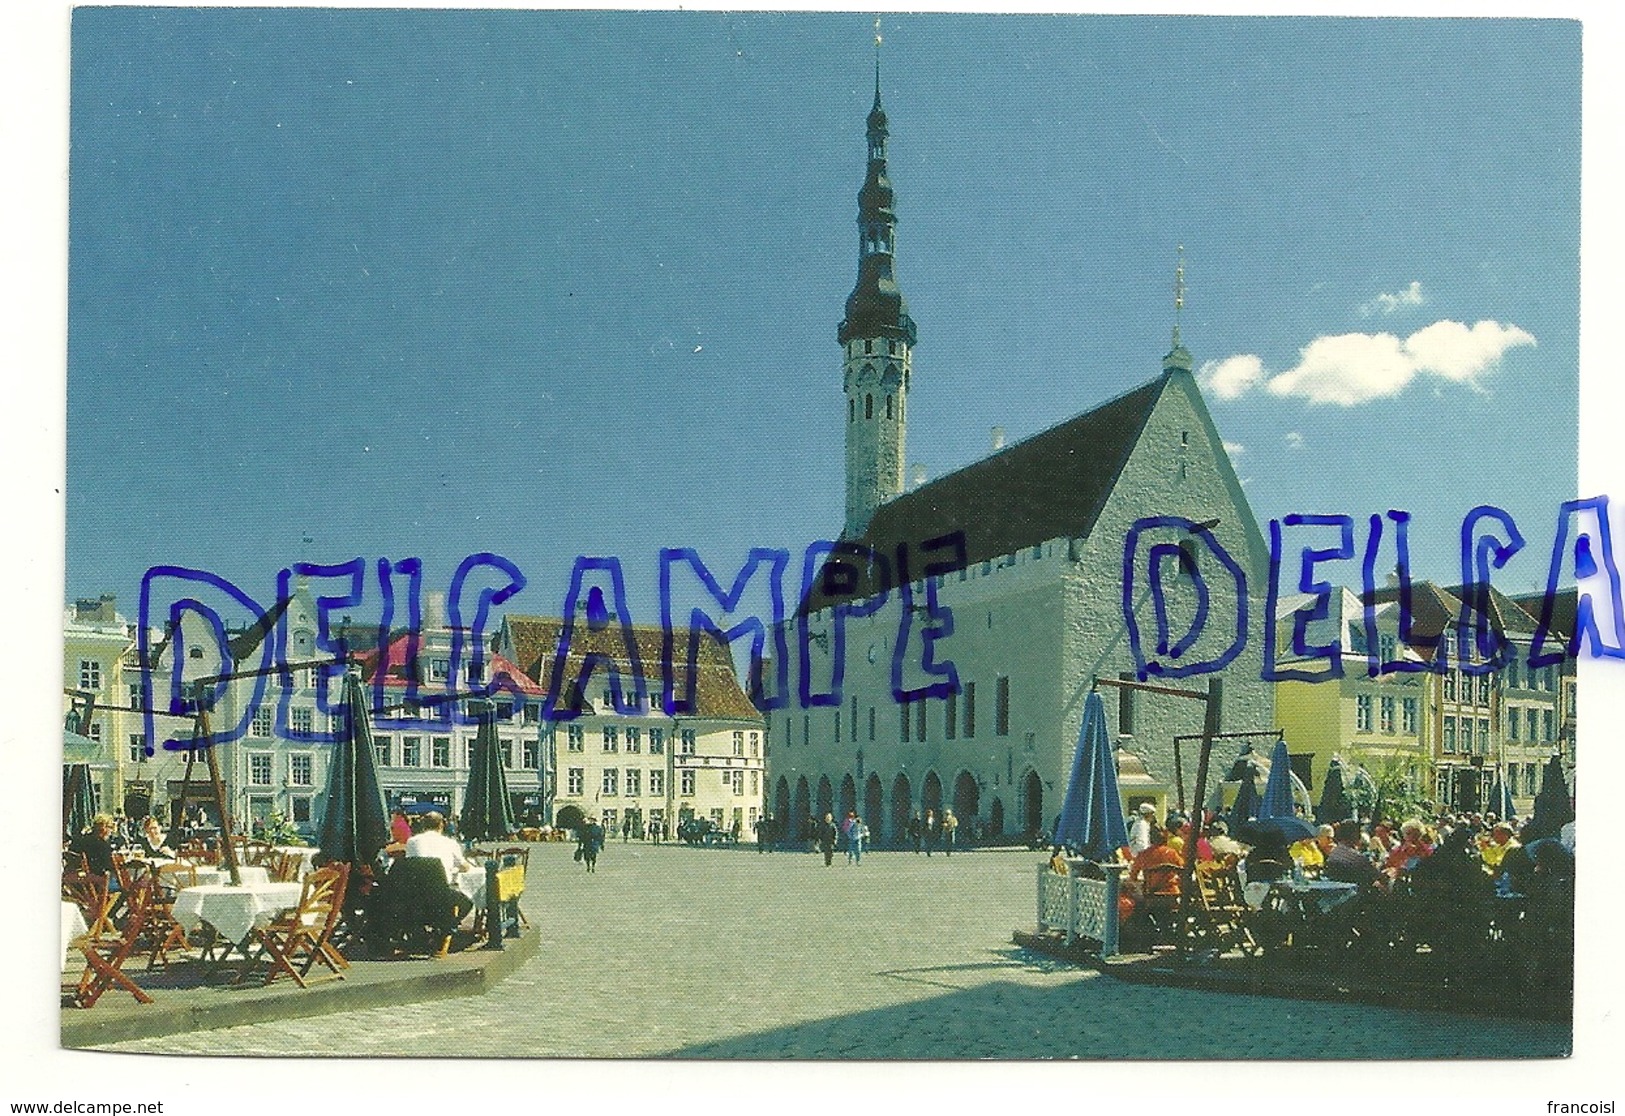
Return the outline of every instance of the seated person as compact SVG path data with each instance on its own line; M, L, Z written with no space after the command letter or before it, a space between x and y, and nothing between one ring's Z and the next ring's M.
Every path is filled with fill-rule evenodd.
M1513 835L1513 827L1505 822L1498 822L1487 837L1479 841L1479 854L1485 869L1493 876L1499 874L1502 863L1507 853L1521 844Z
M445 817L437 812L429 812L422 817L420 830L405 843L404 858L435 858L442 863L448 883L460 872L472 870L474 866L465 856L461 845L454 839L445 834Z
M1220 819L1212 822L1208 828L1211 850L1214 859L1234 857L1238 860L1245 856L1248 851L1246 847L1230 835L1227 823Z
M1252 825L1243 829L1243 835L1252 842L1251 848L1239 867L1243 880L1249 884L1274 881L1288 874L1292 863L1285 838L1279 830L1263 826Z
M1334 826L1334 844L1332 850L1326 854L1323 872L1324 879L1358 884L1365 890L1386 889L1387 879L1358 847L1361 835L1360 822L1346 819Z
M69 851L83 856L87 870L93 874L109 878L112 887L116 887L111 839L115 826L113 817L106 813L98 813L93 818L90 828L74 837L69 845Z
M146 859L161 860L172 860L176 858L176 853L169 845L165 834L156 817L148 815L144 820L134 843L134 847L136 854Z
M1426 840L1423 826L1419 819L1411 818L1402 823L1400 842L1389 851L1383 866L1392 875L1413 870L1421 860L1431 855L1433 848Z
M1492 891L1491 881L1479 867L1471 846L1471 833L1464 827L1452 830L1432 855L1420 861L1412 873L1412 889L1419 899L1445 906L1454 914L1459 914L1463 906L1488 899Z
M1056 845L1049 862L1050 871L1062 876L1070 876L1070 867L1062 847Z
M1183 864L1180 853L1169 845L1166 831L1153 825L1150 836L1150 845L1135 857L1130 867L1129 878L1132 886L1137 884L1139 892L1148 898L1176 899L1180 893L1180 874Z

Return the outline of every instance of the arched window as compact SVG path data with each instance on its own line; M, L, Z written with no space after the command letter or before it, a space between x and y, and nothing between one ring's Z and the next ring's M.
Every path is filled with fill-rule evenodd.
M866 420L873 418L873 414L872 395L866 395L865 400L865 416Z
M889 420L894 417L893 410L893 397L889 394L886 398L886 418Z

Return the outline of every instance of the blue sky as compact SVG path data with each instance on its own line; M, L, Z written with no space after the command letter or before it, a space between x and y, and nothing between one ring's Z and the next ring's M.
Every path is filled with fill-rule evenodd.
M209 568L269 601L276 571L290 561L422 556L432 589L471 551L503 553L531 578L513 608L556 613L575 554L620 555L637 619L654 623L657 548L690 545L724 568L754 545L798 547L839 530L843 505L840 358L834 332L856 272L856 203L873 72L869 16L821 15L79 9L74 16L71 126L67 595L115 591L129 613L143 570L161 562ZM1102 17L899 16L886 18L883 80L900 217L898 275L918 325L907 455L935 477L987 453L990 426L1022 439L1155 375L1169 343L1176 245L1186 246L1185 334L1259 521L1293 512L1412 511L1415 573L1452 581L1462 513L1491 502L1515 515L1531 547L1506 574L1509 589L1541 584L1558 502L1576 495L1580 110L1578 25L1572 22Z

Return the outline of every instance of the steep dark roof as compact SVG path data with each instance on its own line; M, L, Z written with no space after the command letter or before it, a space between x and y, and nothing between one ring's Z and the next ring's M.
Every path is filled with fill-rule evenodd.
M1552 598L1551 635L1565 639L1573 635L1576 622L1578 591L1576 587L1556 590ZM1545 607L1546 593L1519 595L1513 599L1531 619L1532 623L1538 627Z
M1439 648L1439 636L1453 628L1459 616L1461 601L1429 580L1411 583L1411 616L1410 633L1413 640L1411 647L1427 661L1432 661ZM1377 603L1392 603L1399 599L1399 590L1397 586L1377 589L1372 598Z
M758 720L762 718L740 685L727 647L703 633L698 642L694 717ZM505 620L512 637L514 657L519 669L545 687L551 684L551 674L563 625L561 618L509 614ZM577 626L566 661L565 682L572 683L588 653L607 655L625 675L631 672L617 630L590 631L584 623ZM651 692L658 694L662 676L662 628L651 626L632 626L632 633L641 667ZM680 666L686 653L687 628L674 631L674 658ZM602 681L595 675L590 684Z
M1084 538L1090 534L1169 378L1165 374L1100 406L881 505L861 538L852 541L893 556L901 543L910 547L910 579L919 578L919 544L963 529L967 564L974 564L1058 537ZM854 594L825 595L821 577L803 604L804 611L815 611L847 598L868 596L879 590L878 579L863 580Z

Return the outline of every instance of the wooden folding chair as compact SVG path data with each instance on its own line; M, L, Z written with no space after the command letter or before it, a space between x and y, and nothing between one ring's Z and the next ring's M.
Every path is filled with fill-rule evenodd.
M303 859L299 854L272 850L263 861L270 879L277 882L299 882L299 870Z
M331 935L341 916L344 894L350 866L346 863L338 863L316 870L306 877L299 905L253 932L272 964L264 983L269 984L282 972L292 976L302 989L308 987L307 978L313 966L319 961L337 978L342 979L348 963L331 942Z
M110 889L109 878L84 870L64 873L62 884L62 897L78 905L84 917L90 937L113 933L112 913L119 895Z
M147 938L154 944L146 964L149 971L160 961L167 967L170 949L188 949L186 930L173 918L173 906L177 891L197 884L196 868L190 864L169 863L158 866L153 875L155 892L149 922Z
M116 985L131 993L137 1001L144 1004L153 1002L150 996L122 971L123 965L142 941L145 926L152 907L154 884L152 876L142 875L134 883L130 892L126 894L126 916L123 931L84 935L77 943L86 960L87 966L79 981L73 998L78 1007L91 1008L105 992Z
M1242 896L1239 878L1233 862L1198 862L1195 875L1199 887L1202 913L1198 932L1208 937L1215 948L1222 950L1234 948L1249 956L1257 955L1262 949L1244 920L1249 912Z

